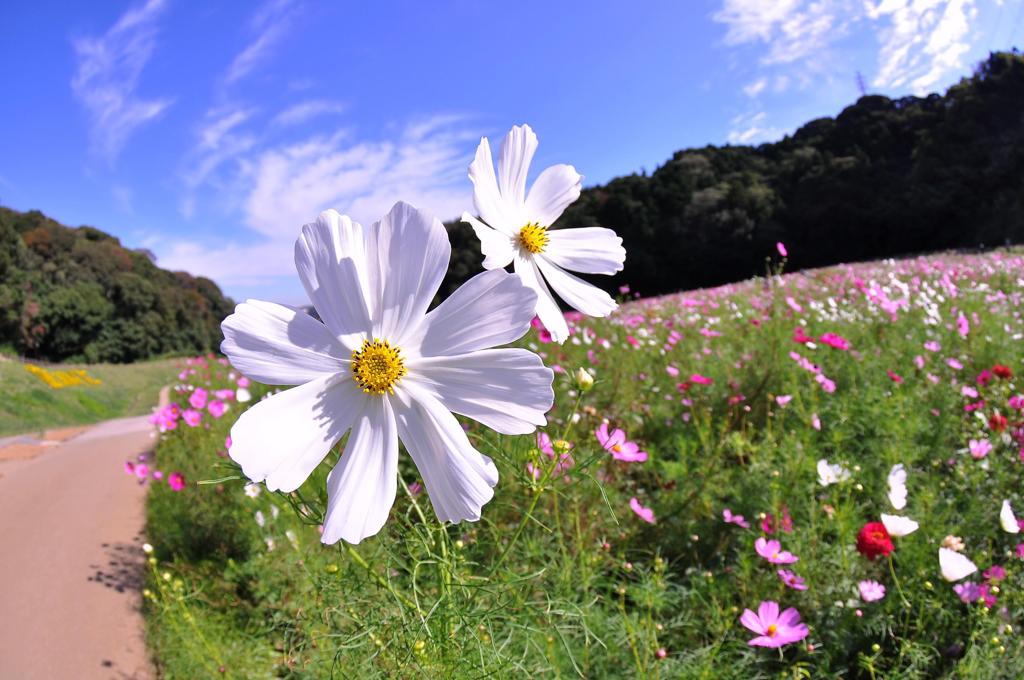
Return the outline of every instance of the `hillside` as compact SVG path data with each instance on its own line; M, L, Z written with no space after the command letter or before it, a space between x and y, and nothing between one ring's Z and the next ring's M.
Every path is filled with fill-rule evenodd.
M36 211L22 212L0 207L0 346L27 357L58 361L71 359L92 362L128 362L161 355L199 352L217 347L220 339L219 321L234 307L212 280L158 268L148 252L124 248L118 239L88 225L71 229Z
M632 174L589 189L567 210L556 226L608 226L622 235L628 254L625 270L616 278L593 277L592 281L612 292L626 281L646 296L716 285L764 273L764 258L779 240L790 246L792 269L950 249L1024 243L1024 57L1018 51L993 53L973 74L942 94L894 99L876 95L864 96L835 117L813 120L779 142L756 146L713 146L679 151L651 174ZM479 244L466 225L449 224L456 255L449 273L451 289L480 268Z

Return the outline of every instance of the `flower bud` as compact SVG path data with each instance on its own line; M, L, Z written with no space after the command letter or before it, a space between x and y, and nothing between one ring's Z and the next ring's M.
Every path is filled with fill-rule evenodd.
M592 388L594 381L593 377L585 368L580 367L575 370L573 375L576 385L581 392L585 392Z

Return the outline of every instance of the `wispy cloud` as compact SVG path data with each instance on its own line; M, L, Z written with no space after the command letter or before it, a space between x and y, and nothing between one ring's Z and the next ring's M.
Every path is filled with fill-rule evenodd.
M467 129L464 117L438 115L405 123L391 136L373 140L357 139L352 129L336 129L333 133L308 136L281 143L258 142L254 148L234 155L234 162L218 171L219 179L242 197L236 207L237 215L250 234L204 244L184 241L165 243L160 251L162 265L212 276L220 283L234 287L285 284L293 278L292 248L299 228L325 209L335 208L366 224L380 218L398 200L405 200L428 210L442 219L452 219L471 206L471 186L465 176L480 131ZM246 134L232 128L221 139L221 145L229 137ZM292 300L285 292L284 302L302 302L297 292Z
M730 120L732 130L728 133L727 141L732 144L753 144L762 142L773 141L782 136L783 130L767 125L767 114L763 111L738 115Z
M120 153L130 136L138 127L160 115L173 101L169 98L144 99L138 96L136 90L143 69L150 58L156 45L156 21L166 5L164 0L149 0L144 5L130 9L102 36L77 39L72 42L78 62L77 72L71 83L72 91L89 112L91 127L90 136L94 151L111 161Z
M225 77L225 82L230 84L242 79L251 73L253 69L270 56L277 45L285 36L299 8L297 0L267 0L257 11L250 22L250 29L255 35L254 39L238 54L232 62Z
M197 144L186 159L187 167L183 177L186 185L191 191L201 185L223 164L239 157L253 148L257 143L257 137L252 133L239 129L256 113L255 109L249 107L225 105L208 110L196 131ZM190 214L194 208L194 200L188 200L185 205L189 207L182 212Z
M322 115L343 113L348 107L342 102L320 99L302 102L294 105L277 114L273 120L273 124L282 126L295 125Z
M868 17L881 23L888 20L889 24L881 30L880 68L872 82L876 87L891 88L909 88L916 94L923 94L933 89L942 78L964 67L963 58L970 49L970 26L977 13L974 0L951 0L945 3L932 0L884 0L875 6L868 5Z

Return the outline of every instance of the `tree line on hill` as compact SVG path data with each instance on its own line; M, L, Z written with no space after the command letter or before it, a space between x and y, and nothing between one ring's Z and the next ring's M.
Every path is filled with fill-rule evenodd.
M37 211L20 212L0 206L0 346L26 357L53 360L82 360L90 362L128 362L160 355L193 353L218 347L221 337L219 323L234 307L212 280L158 268L149 252L124 248L118 239L92 227L67 228Z
M587 277L612 293L624 282L647 296L721 284L765 273L765 257L775 253L775 242L785 242L790 253L789 270L947 249L987 247L1024 242L1024 58L1017 50L991 54L972 74L942 94L894 99L877 95L865 95L834 118L815 119L780 141L756 146L713 146L679 151L651 174L632 174L583 191L581 198L568 208L555 227L604 226L614 228L624 241L628 256L624 271L615 277ZM455 253L446 286L449 291L480 268L479 244L468 225L449 223Z

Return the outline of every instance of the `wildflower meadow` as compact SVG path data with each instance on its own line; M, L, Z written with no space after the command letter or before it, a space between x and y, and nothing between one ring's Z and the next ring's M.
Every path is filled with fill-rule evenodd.
M604 319L565 313L566 340L559 345L541 322L503 302L518 339L505 361L522 361L535 376L509 388L501 408L454 406L460 429L446 434L439 448L459 453L459 431L486 460L485 467L447 468L414 438L411 417L398 430L403 450L375 452L398 469L393 505L375 498L387 476L344 477L346 458L375 435L358 424L299 480L284 467L253 471L268 460L236 449L308 447L324 426L309 415L256 419L248 432L238 425L293 390L256 382L221 355L199 356L182 363L169 404L152 417L161 433L152 459L127 461L132 483L149 483L147 532L150 573L144 595L149 638L163 677L318 677L1007 678L1024 675L1021 636L1024 576L1020 466L1024 464L1022 254L1018 251L942 255L786 273L786 247L766 255L766 275L740 284L645 299L622 287L618 309ZM376 357L351 398L380 398L390 384L432 385L425 358L400 365L372 340L354 344L354 360ZM229 319L225 350L254 374L276 370L251 358L252 346ZM465 350L486 310L477 308L436 337ZM522 401L545 384L545 369L553 376L551 410ZM535 422L539 412L547 423L527 434L498 434L517 421ZM358 501L337 518L339 488ZM464 497L486 499L493 478L493 495L474 516ZM516 281L487 272L487 283L515 290ZM445 420L422 387L429 417ZM288 318L291 339L308 322ZM484 370L502 371L498 355Z

